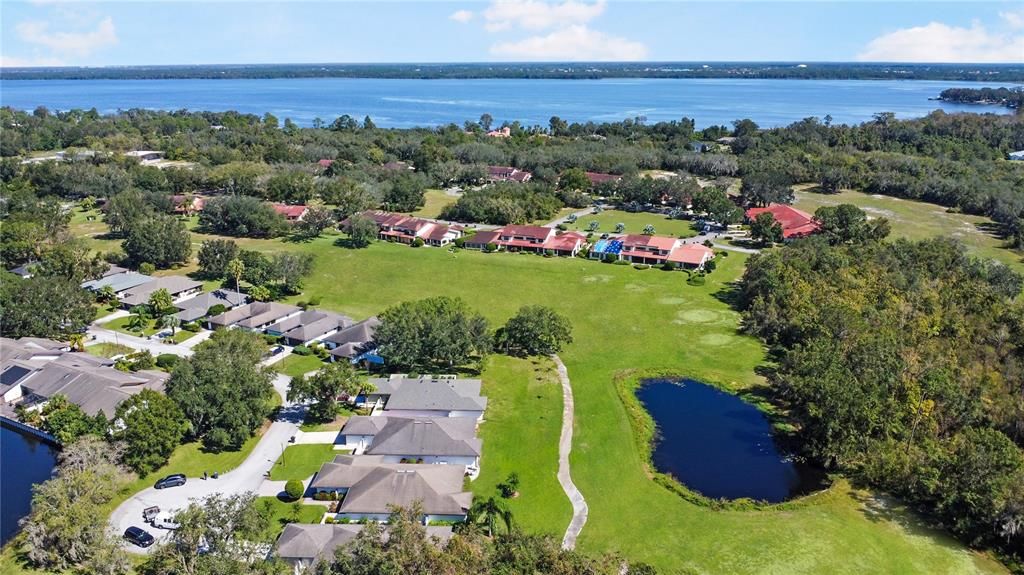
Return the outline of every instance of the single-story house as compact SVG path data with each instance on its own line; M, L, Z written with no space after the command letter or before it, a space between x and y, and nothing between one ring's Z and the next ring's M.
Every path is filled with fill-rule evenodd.
M382 168L389 171L410 171L414 170L414 166L402 161L392 161L383 164Z
M334 461L324 464L311 482L309 488L315 493L337 493L344 495L335 518L384 522L389 520L392 506L408 507L418 501L422 507L424 524L439 521L464 521L472 502L472 493L463 491L465 467L458 465L385 464L380 457L365 455L358 456L338 455Z
M203 210L206 202L205 198L199 196L177 195L172 195L171 198L173 213L182 215L191 216Z
M701 244L693 243L688 243L675 248L668 256L666 261L680 268L693 269L702 269L706 263L714 258L714 253L712 249Z
M290 205L279 203L272 203L271 205L274 210L288 221L293 222L301 221L305 216L308 210L308 207L304 205Z
M153 281L153 277L148 275L130 271L123 271L123 272L111 274L96 280L85 281L80 286L94 292L98 292L106 286L110 286L114 293L119 297L125 294L128 290L147 283Z
M785 204L771 204L766 207L757 207L748 209L745 214L748 222L752 222L758 215L769 212L782 227L784 240L788 240L807 236L817 232L820 226L811 214Z
M384 463L416 463L462 465L469 467L478 466L482 443L476 436L477 420L467 417L425 418L400 418L384 416L351 416L341 430L340 435L346 447L352 447L354 456L363 454L381 456Z
M462 235L462 227L396 213L379 210L368 210L359 214L374 221L378 227L378 237L383 240L394 241L406 244L410 244L418 238L423 240L427 245L442 246L449 244ZM341 226L347 226L349 220L345 220Z
M554 235L556 230L550 227L527 225L507 225L496 230L499 234L497 243L502 247L510 251L528 251L541 252L544 248L544 243Z
M125 152L125 156L139 159L144 164L161 160L165 157L165 152L161 151L145 150L139 150L137 151L133 151Z
M33 275L33 270L37 264L33 262L30 262L25 264L9 269L7 271L24 279L30 279Z
M318 341L352 324L351 318L337 313L315 310L307 310L280 320L266 327L265 331L269 335L282 337L287 345L305 345L314 341Z
M558 233L548 238L543 245L544 250L553 252L555 255L572 257L576 256L579 251L586 242L586 236L577 232L566 232L560 234Z
M295 575L306 573L322 560L332 561L337 550L349 543L365 528L365 524L303 524L291 523L286 525L275 545L275 554L292 567ZM452 526L426 526L426 534L436 545L441 546L452 537ZM382 537L387 537L387 529L382 532Z
M603 183L614 182L621 180L622 176L618 175L604 173L590 172L589 171L584 173L590 182L591 186L595 186Z
M176 302L202 292L203 283L184 276L163 276L154 278L150 281L126 290L120 298L120 305L126 309L139 305L147 304L152 293L162 289L166 290Z
M511 136L511 131L509 126L503 126L503 127L493 130L487 132L486 135L489 137L503 138L507 138Z
M179 311L174 315L183 323L195 321L207 316L209 309L217 305L223 305L226 311L244 304L248 301L248 295L231 290L218 289L210 292L204 292L190 298L180 301L175 304Z
M123 372L113 368L111 360L82 353L72 352L58 342L33 338L14 339L0 338L0 348L4 349L0 365L0 394L3 400L2 413L12 415L14 406L21 405L28 409L40 409L55 395L64 395L91 417L102 411L108 418L113 416L117 405L129 397L146 389L162 391L169 374L156 371Z
M529 181L532 177L532 173L527 171L520 170L514 167L506 166L487 166L487 177L491 182L508 181L512 181L522 183Z
M262 331L268 326L284 319L295 316L302 312L300 307L274 302L254 302L234 308L207 320L207 328L212 330L219 328L238 328L253 331Z
M477 249L484 250L489 244L493 244L499 248L500 232L495 230L493 231L479 231L476 233L467 237L463 245L468 249Z
M693 141L688 144L688 148L692 151L700 153L707 152L709 148L707 144L703 142L697 141Z
M376 329L381 321L376 317L372 317L341 329L323 339L322 342L326 348L330 350L332 361L343 359L351 360L374 347L373 341Z
M394 374L386 378L377 378L368 380L375 388L366 394L365 404L371 408L371 414L395 417L420 418L427 417L468 417L478 420L482 419L488 400L480 395L481 383L480 379L462 379L447 375L412 378L404 374Z
M1024 150L1019 151L1015 151L1008 154L1008 159L1012 161L1024 161Z

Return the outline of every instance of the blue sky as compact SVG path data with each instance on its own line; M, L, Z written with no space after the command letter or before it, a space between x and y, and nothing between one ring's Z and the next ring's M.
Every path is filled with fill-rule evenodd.
M6 66L346 62L439 62L603 60L718 61L728 60L1024 62L1024 8L1020 2L772 2L768 1L716 2L537 0L374 2L317 1L257 2L114 1L4 0L0 8L0 57Z

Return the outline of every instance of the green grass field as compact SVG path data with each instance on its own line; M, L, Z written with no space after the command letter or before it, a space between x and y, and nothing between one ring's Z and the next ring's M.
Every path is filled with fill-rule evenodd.
M427 189L424 195L424 206L410 214L418 217L431 218L437 218L441 212L446 206L457 202L457 197L446 194L444 190L436 189Z
M618 223L626 224L624 233L635 234L641 234L647 225L654 225L656 235L683 237L694 237L697 233L692 227L692 222L687 220L671 219L664 215L644 212L634 213L617 210L605 210L598 214L587 214L579 217L575 224L568 224L569 229L584 232L589 231L588 227L591 221L598 221L600 225L596 233L615 233L615 228Z
M167 330L157 326L155 320L147 320L142 331L132 331L128 327L131 318L127 316L118 318L102 324L102 327L130 335L137 336L151 336L155 334ZM173 343L181 343L196 335L196 333L181 329L176 329L174 335L169 337Z
M336 454L332 444L306 444L304 445L294 445L287 447L271 469L270 479L276 481L297 479L306 480L320 469L323 463L333 460Z
M114 343L101 342L96 344L90 345L85 348L85 351L98 357L111 358L118 355L126 355L134 352L134 349L126 345Z
M295 354L291 354L271 366L274 370L290 377L297 377L309 372L320 369L324 364L319 358L314 355L303 356Z
M959 239L976 255L997 260L1012 266L1024 273L1024 254L1005 248L1006 242L994 233L994 223L986 217L948 212L944 206L848 190L837 194L823 194L815 192L813 187L797 186L795 206L812 214L819 207L847 203L855 205L867 212L870 217L886 217L892 225L892 236L916 240L939 236L953 237Z
M321 505L299 505L297 514L294 503L282 501L275 497L258 497L257 506L266 511L269 517L267 540L274 541L288 523L319 523L328 507Z
M704 286L686 286L684 274L602 264L585 260L444 250L417 250L379 242L362 251L334 247L332 236L305 243L241 240L246 249L307 251L316 257L316 267L297 301L320 295L323 307L363 319L399 302L436 295L460 296L498 327L523 304L547 304L573 319L575 342L562 352L576 395L576 423L572 462L572 477L589 502L590 517L578 544L584 552L616 551L633 560L649 562L663 572L736 573L1004 573L1002 566L928 527L899 504L839 484L827 492L781 509L754 511L715 511L687 503L646 476L623 405L612 382L627 369L649 369L685 375L739 391L764 384L753 369L766 360L759 341L737 334L738 314L727 305L731 284L741 273L746 258L737 252L723 258ZM511 502L519 525L528 530L562 534L569 518L569 503L555 481L560 400L545 363L496 357L489 359L482 375L491 405L481 430L484 446L482 474L471 486L475 493L487 493L512 470L521 474L521 497ZM638 233L650 222L659 234L673 233L660 215L628 214L657 221L635 222L637 229L616 211L580 218L581 227L591 219L607 218L600 231L611 231L618 220L627 224L627 232Z

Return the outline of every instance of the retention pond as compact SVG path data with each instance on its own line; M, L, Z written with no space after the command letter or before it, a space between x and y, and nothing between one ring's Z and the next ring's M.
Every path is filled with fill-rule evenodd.
M738 397L711 386L690 380L653 379L644 381L637 391L637 397L652 417L657 427L652 456L654 466L659 472L670 474L689 488L707 497L730 499L748 498L774 503L779 502L820 489L825 486L825 476L821 471L794 461L780 449L773 434L771 424L762 411Z

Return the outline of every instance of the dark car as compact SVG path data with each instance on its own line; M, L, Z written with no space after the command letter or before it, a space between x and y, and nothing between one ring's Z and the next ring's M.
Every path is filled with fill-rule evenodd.
M161 489L185 485L186 481L186 476L183 474L173 474L158 480L154 486L157 489Z
M270 352L272 356L277 355L285 351L285 347L279 345L273 348L272 348Z
M143 548L151 546L155 542L155 538L148 532L138 527L132 526L127 529L124 533L124 538L135 545Z

